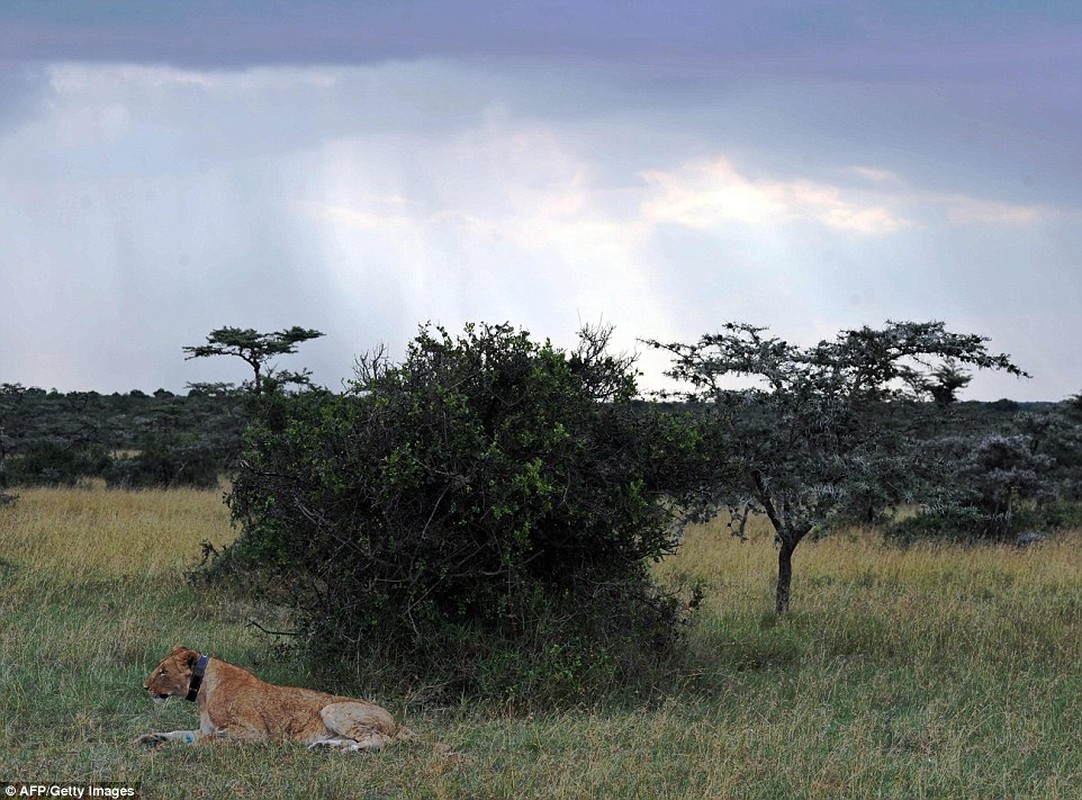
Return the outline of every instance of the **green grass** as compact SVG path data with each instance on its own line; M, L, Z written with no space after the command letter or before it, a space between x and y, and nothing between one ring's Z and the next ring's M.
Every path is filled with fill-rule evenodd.
M184 580L206 538L220 545L232 535L217 493L24 490L17 506L0 510L0 781L141 781L144 797L513 798L1079 798L1082 787L1082 533L1067 534L1032 549L913 546L904 550L886 547L873 534L860 532L802 545L796 556L793 613L780 623L770 615L775 552L761 529L745 544L726 536L720 524L691 530L679 555L658 566L660 581L703 584L707 594L688 631L689 668L666 700L636 707L606 702L567 712L520 716L492 704L416 710L408 697L378 697L422 735L469 754L469 762L440 759L427 747L400 746L368 756L308 752L292 745L137 748L130 741L148 731L195 727L194 707L179 701L155 707L140 689L146 673L174 643L182 642L251 668L269 680L311 686L303 664L276 655L265 636L246 624L251 617L277 625L277 618L220 590L194 588Z

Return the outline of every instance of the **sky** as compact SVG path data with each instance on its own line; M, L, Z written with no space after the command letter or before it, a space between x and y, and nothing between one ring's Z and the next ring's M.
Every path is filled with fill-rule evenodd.
M643 389L661 386L668 361L639 340L691 342L731 321L755 324L805 346L848 328L941 319L951 331L980 334L1034 377L977 374L964 399L1060 400L1082 389L1082 4L1072 2L788 0L653 2L243 1L147 3L130 0L6 0L0 6L0 382L70 391L184 390L189 382L245 380L249 369L236 358L185 360L183 350L224 325L270 332L298 325L326 333L278 363L284 369L310 368L316 381L336 389L352 376L355 356L384 344L395 357L426 321L458 333L466 322L511 323L568 348L583 324L613 324L615 349L639 354Z

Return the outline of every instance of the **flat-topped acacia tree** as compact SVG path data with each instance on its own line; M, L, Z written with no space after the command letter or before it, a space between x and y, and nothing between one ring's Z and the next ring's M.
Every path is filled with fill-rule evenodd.
M708 404L728 429L722 458L730 461L736 483L720 487L703 503L762 511L771 522L779 549L775 609L780 616L789 609L793 551L810 532L853 521L873 522L900 503L912 500L922 481L935 480L938 465L914 435L921 416L946 407L966 381L963 368L1002 370L1018 376L1027 376L1005 354L989 354L982 336L948 332L942 322L889 322L881 329L843 330L832 340L804 348L765 334L766 328L732 322L692 344L646 342L673 355L674 365L667 375L690 384L691 389L680 393L684 399ZM734 378L752 379L750 388L734 388Z
M263 392L267 378L273 374L272 359L278 356L295 353L299 343L324 336L321 331L294 326L277 332L261 333L253 329L245 329L234 327L222 327L211 332L207 337L207 343L203 345L182 347L183 351L189 354L186 359L225 355L241 358L252 367L254 374L252 390L257 396ZM295 373L277 373L278 383L308 383L307 372Z

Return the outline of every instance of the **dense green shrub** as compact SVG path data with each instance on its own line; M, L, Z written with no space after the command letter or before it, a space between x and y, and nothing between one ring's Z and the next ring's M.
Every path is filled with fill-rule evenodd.
M634 401L635 383L630 361L605 354L605 332L586 332L579 351L568 353L505 325L468 327L460 339L426 327L411 344L403 364L392 366L378 358L360 360L357 382L341 396L318 390L263 394L230 498L232 514L243 530L216 571L253 570L298 610L304 640L321 664L365 663L366 681L380 680L379 673L456 692L476 692L540 702L577 699L594 691L633 684L671 655L675 639L675 603L652 585L648 564L672 549L672 500L695 474L696 429L677 416Z

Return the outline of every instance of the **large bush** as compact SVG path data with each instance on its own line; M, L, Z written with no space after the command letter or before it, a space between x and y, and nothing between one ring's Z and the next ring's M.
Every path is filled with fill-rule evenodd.
M634 401L635 385L630 361L605 354L605 332L586 331L579 351L568 353L505 325L470 327L457 339L441 329L423 328L400 365L392 366L378 358L361 359L356 383L341 396L322 391L264 394L229 502L242 534L219 569L252 568L297 609L305 642L323 664L361 663L368 682L395 675L433 687L551 701L634 682L662 664L673 646L675 603L651 584L649 564L671 550L671 502L693 470L694 429L674 415Z

